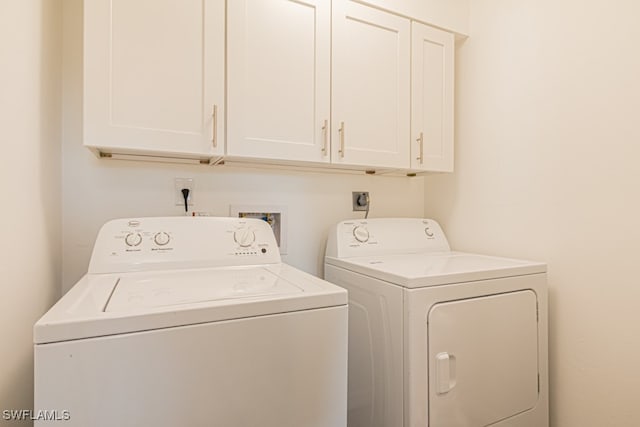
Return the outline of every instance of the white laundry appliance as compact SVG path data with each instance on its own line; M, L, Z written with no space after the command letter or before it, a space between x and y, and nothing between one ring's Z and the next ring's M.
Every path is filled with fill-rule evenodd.
M176 217L113 220L104 225L97 238L87 274L34 325L35 357L35 415L42 418L35 425L55 423L71 427L181 426L198 427L346 427L347 353L347 291L282 263L272 230L264 221L252 219Z
M326 248L325 279L349 290L348 427L544 427L548 426L547 305L546 264L451 251L447 240L437 222L429 219L371 219L340 222L330 232Z

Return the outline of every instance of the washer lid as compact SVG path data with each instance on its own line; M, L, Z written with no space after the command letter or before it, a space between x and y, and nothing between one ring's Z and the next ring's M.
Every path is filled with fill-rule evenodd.
M132 312L152 308L174 306L210 301L214 301L283 295L300 293L304 290L263 268L255 267L250 268L209 270L179 271L161 273L131 274L124 276L119 279L109 300L105 307L104 312Z
M442 252L440 253L418 253L363 257L341 258L326 257L327 263L409 288L416 288L492 279L546 272L546 264L528 261L457 252Z
M34 325L34 343L40 344L128 333L259 316L346 305L348 293L344 289L284 264L258 266L143 272L112 274L87 274Z

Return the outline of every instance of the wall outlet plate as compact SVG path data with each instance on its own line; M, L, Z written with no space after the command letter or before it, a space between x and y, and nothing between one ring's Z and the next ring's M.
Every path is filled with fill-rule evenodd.
M194 201L194 196L195 182L193 178L174 178L174 197L176 206L184 206L184 198L182 193L182 189L187 188L189 189L189 195L187 201L189 206L193 206L195 202Z
M235 217L256 218L264 220L272 227L281 255L287 255L287 207L279 205L230 205L230 216Z
M352 199L353 211L367 211L368 209L370 200L368 191L363 191L359 192L352 192Z

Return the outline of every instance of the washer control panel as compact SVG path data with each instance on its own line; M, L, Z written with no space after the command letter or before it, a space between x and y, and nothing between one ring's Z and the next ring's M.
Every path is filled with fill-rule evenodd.
M352 220L340 222L333 228L329 235L327 245L327 256L340 257L392 254L393 253L450 251L450 249L446 238L440 226L436 221L429 219L402 218L394 219L380 218L381 219Z
M159 218L121 219L110 221L103 226L96 240L89 268L89 273L107 273L156 269L193 268L259 264L280 263L280 254L271 227L264 221L252 218L174 217Z

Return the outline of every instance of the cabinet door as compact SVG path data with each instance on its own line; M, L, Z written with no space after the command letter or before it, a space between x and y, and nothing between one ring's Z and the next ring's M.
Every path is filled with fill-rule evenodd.
M105 152L151 154L162 156L204 158L223 153L224 81L224 0L91 0L84 3L84 144Z
M453 124L454 38L452 34L414 22L412 26L412 93L411 112L412 120L411 169L447 172L453 172L453 149L454 145Z
M333 163L379 167L409 168L410 97L410 20L346 0L333 0L333 68L332 115L333 119L332 158Z
M234 0L228 3L228 114L227 155L234 156L298 161L329 162L330 76L330 2L322 0Z

